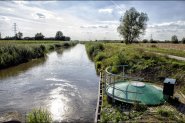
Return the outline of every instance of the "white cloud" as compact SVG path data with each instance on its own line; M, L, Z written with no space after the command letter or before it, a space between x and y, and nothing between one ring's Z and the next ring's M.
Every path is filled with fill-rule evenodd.
M101 13L106 13L110 14L114 11L113 10L112 8L106 8L104 9L99 9L98 12Z
M157 40L170 40L172 35L177 35L179 39L182 39L185 35L184 36L185 28L185 21L183 21L179 20L179 21L170 22L166 22L155 24L148 25L148 28L146 30L146 34L142 37L145 38L150 39L152 33L153 38Z
M22 31L24 36L34 36L38 32L42 32L46 36L50 37L55 35L56 31L61 30L65 35L69 36L73 39L82 40L109 39L120 39L117 29L118 25L120 24L119 19L130 6L123 4L116 4L119 2L114 2L114 4L101 6L101 10L98 6L91 6L88 4L78 5L70 3L70 6L60 7L60 5L64 1L45 1L47 2L41 1L14 1L4 2L0 1L0 31L3 36L12 36L13 34L12 27L13 23L17 23L18 27L18 31ZM160 23L155 23L150 21L151 24L147 27L145 35L141 37L150 39L151 33L154 39L158 39L163 40L170 39L172 35L176 34L180 38L184 36L185 28L185 21L182 19L178 19L172 21ZM99 14L96 13L99 12Z

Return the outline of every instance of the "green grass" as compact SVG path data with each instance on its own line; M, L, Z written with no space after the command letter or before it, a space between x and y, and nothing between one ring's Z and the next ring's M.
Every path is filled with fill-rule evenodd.
M155 47L157 48L146 48L147 51L161 53L167 55L173 55L181 57L185 57L185 51L173 49L174 50L170 49L165 49L159 48Z
M51 123L52 121L51 115L50 112L45 109L44 109L38 108L40 109L34 109L28 114L26 118L26 122L31 123Z
M142 77L144 78L144 81L151 82L159 84L162 84L163 80L160 79L162 78L169 77L176 78L178 83L178 85L176 88L177 91L181 90L185 95L185 62L172 59L168 58L164 56L160 56L149 52L144 52L148 50L147 48L138 47L138 45L127 45L119 43L103 43L99 44L93 43L86 43L87 52L93 61L95 62L97 71L100 71L105 70L106 67L111 66L122 65L127 64L128 66L126 70L126 73L130 73L135 76ZM148 111L146 106L142 105L134 105L130 113L130 116L120 109L119 105L117 106L113 106L107 102L107 96L103 94L103 105L101 113L101 122L109 122L107 121L114 122L128 121L135 122L142 121L144 118L144 122L149 121L153 122L164 121L176 121L181 122L181 119L177 119L174 114L176 113L172 112L159 111L158 114L153 114L150 116L146 113L144 113ZM112 67L112 72L115 73L119 72L119 69L116 67ZM100 50L97 45L101 45L103 48ZM158 50L158 48L156 47L152 47L153 49ZM172 50L167 53L173 52ZM164 51L166 51L165 48Z
M66 42L70 42L68 41L57 41L53 40L55 41L47 40L49 41L45 40L0 40L0 44L3 43L9 43L13 44L11 43L22 44L39 44L43 43L46 44L47 43L48 44L59 43Z
M41 41L40 43L22 43L26 41L22 41L17 41L13 43L11 42L13 41L9 41L5 42L0 42L0 69L1 69L17 65L21 63L27 62L32 59L43 57L44 57L46 53L53 50L57 48L66 48L72 46L73 46L77 43L75 42L69 42L51 43L45 43ZM29 41L27 41L27 42L31 42Z
M170 44L166 44L165 48L161 48L163 47L163 43L160 48L160 44L155 45L155 44L150 45L144 44L135 44L131 47L134 47L140 49L144 49L146 51L160 53L167 55L173 55L181 57L185 57L185 51L181 48L184 44L180 44L178 45L183 45L180 47L181 46L176 45L178 46L174 46L174 49L173 46Z
M164 56L160 56L149 52L145 52L147 49L133 45L127 45L120 43L103 43L99 44L93 43L86 43L86 47L88 55L92 58L91 59L95 62L97 71L100 71L105 70L106 67L110 66L123 65L127 64L128 66L126 70L126 73L136 76L145 78L144 79L144 81L151 82L157 84L162 84L163 80L160 78L164 79L165 77L169 77L177 79L178 84L176 88L176 92L177 91L181 90L185 95L185 62L172 59L168 58ZM119 106L113 106L107 102L107 96L103 94L103 105L101 113L101 122L105 122L109 121L111 122L128 121L135 122L140 121L140 117L145 119L144 123L145 122L148 121L152 121L156 122L161 121L166 121L168 117L169 119L173 121L181 121L173 117L175 113L171 112L159 111L160 113L149 116L143 112L148 111L146 106L142 105L134 105L130 114L130 116L121 110L120 110ZM119 71L118 67L112 67L112 72L115 73L119 72ZM101 45L102 49L100 50L97 45ZM167 118L163 116L168 116ZM172 52L174 51L169 51Z
M103 50L97 49L94 48L97 47L97 43L86 43L87 52L91 58L95 62L97 71L105 70L106 67L110 66L123 65L127 64L128 66L126 69L126 73L132 74L132 75L144 78L144 81L155 83L162 83L161 77L162 78L169 77L177 79L178 87L177 85L177 90L181 90L185 95L185 62L183 61L179 61L162 56L154 54L149 52L145 52L145 48L142 49L137 46L133 45L127 45L120 43L102 43ZM114 67L113 66L111 72L115 73L119 72L118 68ZM99 42L98 45L100 45Z

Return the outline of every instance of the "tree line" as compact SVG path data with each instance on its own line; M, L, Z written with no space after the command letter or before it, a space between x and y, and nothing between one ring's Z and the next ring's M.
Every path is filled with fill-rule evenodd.
M0 39L3 40L53 40L66 41L70 41L71 40L70 37L66 36L65 37L61 31L57 31L55 37L46 37L40 32L41 33L36 33L34 37L23 37L23 33L21 32L16 33L15 36L9 37L11 36L7 36L4 38L1 37L1 32L0 35Z
M176 44L181 43L185 44L185 38L183 37L180 41L176 35L173 35L171 38L171 40L159 41L151 39L150 40L144 39L141 41L144 43L172 43Z

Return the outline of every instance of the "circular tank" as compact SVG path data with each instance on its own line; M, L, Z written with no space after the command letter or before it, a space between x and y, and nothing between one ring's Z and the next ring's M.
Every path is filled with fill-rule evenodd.
M108 85L106 88L106 92L108 96L115 99L116 100L128 103L132 103L137 102L142 104L151 105L158 105L164 103L163 94L162 88L156 86L148 83L145 83L137 81L123 81L119 82L116 82L113 84ZM114 92L113 90L114 87Z

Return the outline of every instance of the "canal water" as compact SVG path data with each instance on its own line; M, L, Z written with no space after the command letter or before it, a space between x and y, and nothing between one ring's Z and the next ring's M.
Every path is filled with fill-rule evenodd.
M30 111L34 108L47 108L51 113L54 121L65 121L70 122L81 121L85 122L94 120L94 116L97 100L98 88L98 84L99 78L96 74L94 64L88 57L86 53L85 46L81 44L76 45L76 46L69 49L63 49L49 53L47 57L31 61L17 66L6 69L0 71L0 113L12 111L17 111L25 114Z

